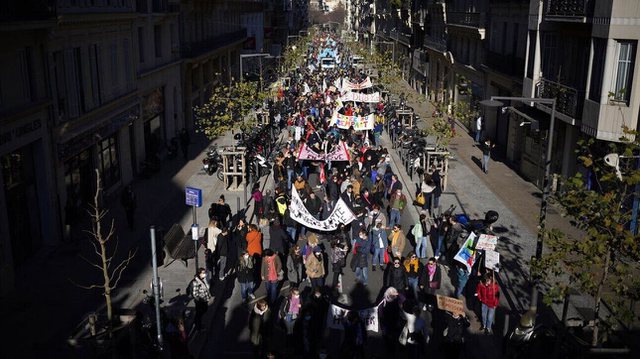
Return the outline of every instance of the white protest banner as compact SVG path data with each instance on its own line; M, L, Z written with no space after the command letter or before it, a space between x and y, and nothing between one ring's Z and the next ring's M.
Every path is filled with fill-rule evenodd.
M448 311L449 312L463 314L465 310L464 304L462 300L456 298L443 296L441 295L436 295L437 299L437 307L442 310Z
M475 249L478 250L495 250L495 248L497 244L498 237L493 235L481 234L476 245Z
M325 161L349 161L349 155L344 142L340 141L340 142L329 154L318 153L304 144L302 146L297 157L298 160Z
M325 156L324 154L320 154L316 152L310 148L305 144L303 144L298 155L298 160L306 160L319 161L323 161L325 160Z
M352 101L357 102L376 103L380 101L380 93L376 92L371 94L367 94L352 92L347 92L339 99L343 102Z
M471 232L468 237L453 259L465 265L468 271L470 272L472 267L475 262L475 255L476 251L474 249L473 244L476 238L475 233Z
M359 83L354 83L347 80L344 81L342 90L345 91L360 90L369 88L373 86L373 85L369 76L365 80Z
M289 206L290 215L292 219L308 228L310 228L322 231L331 231L336 230L341 223L347 225L357 218L356 217L345 202L341 199L339 199L332 213L324 220L318 220L310 214L306 208L295 187L292 187L292 193L291 202Z
M351 310L343 308L332 303L327 315L327 328L343 330L344 328L344 322L346 317ZM378 318L378 306L374 306L366 309L358 310L358 314L365 325L367 331L378 332L379 325Z
M498 272L500 268L500 256L499 252L492 250L486 250L485 253L485 267L494 271Z
M338 145L334 147L334 148L331 152L326 155L326 161L348 161L350 160L348 151L346 147L346 144L342 141L340 141Z
M369 130L373 130L375 123L375 115L371 114L367 116L346 116L339 113L335 111L332 118L330 122L330 126L336 125L338 128L345 129L350 129L352 126L356 131Z

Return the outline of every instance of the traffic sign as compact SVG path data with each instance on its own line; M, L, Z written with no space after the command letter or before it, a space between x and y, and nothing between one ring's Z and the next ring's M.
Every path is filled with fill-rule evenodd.
M189 187L185 187L186 204L189 206L202 207L203 200L202 197L202 190L197 188Z

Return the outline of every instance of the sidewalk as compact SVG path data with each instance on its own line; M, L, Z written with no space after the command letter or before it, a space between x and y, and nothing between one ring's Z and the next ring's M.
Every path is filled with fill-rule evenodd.
M16 296L3 304L0 310L3 318L3 332L7 343L21 343L13 346L5 345L0 350L0 357L19 357L23 358L48 357L73 357L77 355L66 345L66 340L83 318L91 312L104 310L104 298L99 290L84 290L72 284L71 280L84 285L99 283L102 274L80 258L80 254L89 259L96 258L87 236L83 235L74 242L43 250L17 273ZM241 191L224 191L222 182L215 177L206 175L201 169L204 151L211 142L198 134L190 147L190 158L186 163L182 157L164 161L160 171L148 179L135 179L132 183L138 202L135 218L135 231L129 231L120 201L120 191L104 196L109 218L113 218L118 240L118 257L123 257L131 249L137 249L136 255L124 273L117 289L112 292L114 308L135 308L143 297L142 290L150 290L151 272L149 227L155 224L158 238L175 223L180 223L187 232L192 221L191 209L185 205L184 186L203 188L203 207L198 210L198 222L202 227L208 223L207 208L223 191L234 213L238 203L244 200ZM168 265L172 260L167 257L164 266L160 266L159 273L164 286L164 305L179 307L187 284L195 272L194 260L189 260L187 268L180 259ZM212 141L221 145L229 145L233 143L232 135L227 136ZM200 265L204 267L203 248L199 251ZM105 220L104 225L108 225L111 220Z

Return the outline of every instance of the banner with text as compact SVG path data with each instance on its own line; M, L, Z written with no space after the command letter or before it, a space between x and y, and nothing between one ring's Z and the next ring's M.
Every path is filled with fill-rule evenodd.
M343 80L343 85L342 90L345 91L361 90L369 88L373 86L373 85L369 76L365 80L359 83L354 83L347 80Z
M343 102L351 101L358 102L372 103L376 103L380 101L380 93L376 92L371 94L367 94L352 92L347 92L339 98Z
M443 296L441 295L436 295L437 299L437 306L439 309L454 313L463 314L465 310L464 304L462 300L456 298Z
M303 144L299 152L297 159L300 160L323 161L350 161L349 155L344 142L340 141L338 145L329 153L325 154L317 152L310 148L305 144Z
M468 271L471 272L471 268L473 267L476 258L475 253L476 253L475 249L474 244L476 237L475 233L471 232L468 237L453 259L465 265Z
M330 309L327 314L327 327L334 329L344 330L344 324L347 314L352 310L343 308L334 304L331 304ZM357 311L361 319L365 325L367 331L378 332L379 325L378 318L378 305L373 307L368 308Z
M357 218L342 199L338 200L334 209L328 217L324 220L319 220L312 216L306 208L295 187L292 187L292 191L291 202L289 206L290 215L292 219L308 228L310 228L322 231L332 231L338 228L339 224L343 224L347 225Z
M330 122L330 126L336 125L339 128L344 129L348 129L352 127L357 131L368 130L373 130L375 123L375 115L371 114L367 116L347 116L341 114L335 111Z

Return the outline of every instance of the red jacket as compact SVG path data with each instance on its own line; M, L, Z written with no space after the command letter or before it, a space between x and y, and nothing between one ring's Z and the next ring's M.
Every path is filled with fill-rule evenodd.
M486 305L491 308L496 308L499 303L499 286L494 282L488 285L482 282L477 285L476 292L477 296L480 301Z

